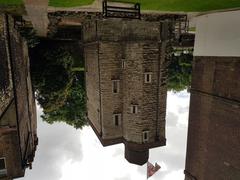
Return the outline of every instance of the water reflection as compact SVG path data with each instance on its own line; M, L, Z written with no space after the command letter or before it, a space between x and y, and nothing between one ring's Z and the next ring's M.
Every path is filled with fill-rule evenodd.
M194 34L187 33L188 27L187 16L182 14L141 14L141 20L122 14L126 18L114 19L104 16L99 12L54 12L48 14L48 35L45 27L46 22L37 23L39 10L32 19L33 26L38 30L37 34L45 37L37 38L31 24L19 16L1 15L0 24L1 35L0 42L0 95L1 101L0 108L0 176L11 179L24 176L26 167L31 167L35 156L34 170L26 172L25 179L75 179L81 177L85 179L95 179L100 177L104 179L146 179L146 164L147 160L161 164L160 172L156 173L151 179L194 179L230 179L236 180L240 178L239 144L239 92L240 86L239 44L238 31L240 26L237 18L240 12L218 13L197 17L197 30L194 54L193 53ZM185 89L191 92L189 119L188 141L185 166L185 155L188 119L189 93ZM36 131L37 125L34 95L38 103L38 135ZM40 140L36 158L35 153L38 142L38 136ZM235 29L228 27L235 23ZM218 18L226 19L219 23ZM167 89L178 93L169 92L167 95ZM132 164L144 165L138 167ZM27 13L34 13L33 9Z

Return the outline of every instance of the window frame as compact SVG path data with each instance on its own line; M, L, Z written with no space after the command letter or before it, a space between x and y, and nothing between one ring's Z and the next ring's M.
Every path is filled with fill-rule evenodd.
M5 157L1 157L0 160L3 160L4 164L4 169L0 169L0 177L7 175L7 169L6 158Z
M113 123L115 127L119 127L121 124L121 120L122 122L121 118L122 120L122 114L120 113L114 113L113 116ZM116 123L116 117L118 117L117 121L118 119L118 123Z
M149 132L151 131L147 130L144 130L146 131L142 131L142 141L143 143L147 143L149 140ZM146 139L145 137L146 135Z
M144 83L148 84L152 83L152 74L154 73L150 72L146 72L145 74L144 72ZM149 79L149 80L148 81L148 79Z
M126 63L124 59L122 59L121 62L121 68L124 69L125 69Z
M120 80L112 80L112 92L113 94L118 94L120 92ZM116 85L116 89L115 89L115 85ZM116 83L116 84L115 84ZM115 90L116 90L116 91Z
M138 114L138 106L139 105L133 104L131 106L131 113L134 114ZM134 111L134 109L135 109L135 110Z

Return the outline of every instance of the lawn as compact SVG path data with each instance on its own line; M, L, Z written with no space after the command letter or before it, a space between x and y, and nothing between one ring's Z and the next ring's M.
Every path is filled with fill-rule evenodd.
M92 4L95 1L93 0L49 0L49 6L60 7L74 7L79 6Z
M23 0L0 0L0 13L3 12L7 12L12 14L21 15L25 13L25 10Z
M137 2L141 3L143 11L144 10L150 10L169 11L188 11L186 12L197 11L195 12L214 10L232 8L240 7L240 0L113 0L111 1L132 2ZM90 4L95 0L50 0L49 4L50 6L61 7L72 7L86 5Z
M112 1L131 2L137 2L141 3L142 7L142 9L147 10L151 10L170 11L189 11L187 12L193 11L197 11L195 12L214 10L220 9L235 8L240 7L240 0L114 0Z
M22 5L23 4L23 0L0 0L0 6L1 6L4 5L2 6L9 5Z

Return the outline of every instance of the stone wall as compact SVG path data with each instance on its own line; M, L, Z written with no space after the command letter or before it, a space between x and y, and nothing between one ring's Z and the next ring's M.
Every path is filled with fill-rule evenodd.
M200 90L204 92L234 100L240 101L240 92L239 94L240 86L240 79L239 81L240 73L240 64L239 57L195 57L194 64L193 63L194 69L192 83L192 88L195 89Z
M23 40L18 37L18 34L16 34L14 29L11 29L10 38L11 55L14 75L13 76L15 87L16 93L15 91L16 98L15 96L17 106L17 110L20 136L21 142L22 156L24 156L24 152L26 148L26 144L28 137L28 133L30 130L30 121L29 117L30 115L28 109L28 96L27 77L28 73L27 68L28 68L27 63L27 59L24 58L24 49L22 48L27 48L24 43Z
M84 40L85 42L89 42L98 40L105 41L140 41L148 40L159 41L160 39L160 23L158 22L152 22L137 20L125 19L111 18L109 19L99 20L86 22L83 27L83 32L88 32L84 34Z
M87 103L88 113L88 117L97 130L99 134L101 134L102 128L101 129L100 108L100 93L99 78L98 59L98 43L94 43L96 44L85 45L84 49L85 69L86 86L87 94Z
M37 141L36 136L37 125L36 124L36 113L34 95L32 89L31 79L30 72L30 65L29 60L27 43L21 36L17 30L14 26L14 19L9 16L8 18L9 22L9 26L10 32L9 31L10 49L11 59L12 63L13 77L13 81L15 89L15 96L17 116L20 140L20 145L22 154L22 158L25 164L29 158L31 159L34 155L36 146L35 143Z
M129 43L126 47L126 66L124 80L125 87L124 96L124 136L126 140L135 142L142 143L142 130L149 130L149 138L150 142L155 141L156 131L157 102L157 98L158 72L158 67L159 49L158 42L143 42L139 43ZM144 83L144 72L152 72L152 83L148 84ZM132 104L138 104L138 114L132 114L130 108Z
M15 127L17 126L16 111L15 101L13 99L12 103L11 101L8 107L2 116L0 120L0 128L3 127Z
M3 133L3 129L0 129L0 157L5 157L6 159L7 175L9 180L13 179L13 178L22 176L24 175L24 171L22 168L20 151L19 150L19 145L17 129L9 130L8 131Z
M240 145L239 141L240 137L240 108L239 93L240 62L240 58L222 57L195 57L193 71L192 85L190 106L189 123L187 147L186 167L186 180L190 180L191 176L187 176L188 173L199 180L211 180L220 179L238 180L240 177L240 151L239 153Z
M36 148L37 141L37 137L36 133L37 129L36 110L34 96L32 88L30 72L30 67L28 55L28 49L27 45L25 41L20 35L14 25L14 19L10 16L6 15L5 22L5 26L8 27L4 36L5 40L6 38L5 44L6 52L8 52L8 60L11 61L12 78L14 99L11 102L2 116L1 114L0 125L0 133L3 138L0 145L6 149L3 148L3 152L0 157L5 157L7 162L8 175L11 180L14 177L20 177L24 175L25 168L33 161L34 156ZM4 155L4 151L9 151L7 152Z
M11 77L11 72L9 55L6 46L7 42L6 33L6 21L5 16L4 14L0 14L0 103L0 117L9 104L13 97L13 89Z
M155 142L156 139L165 140L165 128L166 94L165 72L164 68L165 58L165 46L160 41L161 34L160 29L160 22L151 22L136 20L108 19L106 20L100 20L86 23L83 28L84 30L84 39L87 44L85 48L85 58L87 66L87 72L86 76L90 76L88 65L91 65L91 71L97 72L97 68L92 66L98 66L91 58L99 59L101 103L102 121L103 138L108 139L123 137L127 141L142 144L142 133L145 129L150 131L149 143ZM122 113L122 121L120 126L114 126L113 113ZM120 91L116 95L112 91L112 80L119 80L120 84ZM144 73L148 72L152 73L152 83L148 84L144 84ZM138 104L138 114L131 114L131 104ZM90 81L98 82L93 74L92 77L87 77L87 84L94 84ZM88 109L90 120L94 122L96 118L92 114L93 107ZM91 104L97 104L99 99L88 97L89 101L92 100ZM93 92L88 86L87 85L87 91ZM92 45L98 41L100 45ZM122 68L122 61L124 61L124 68ZM96 51L99 55L97 58Z

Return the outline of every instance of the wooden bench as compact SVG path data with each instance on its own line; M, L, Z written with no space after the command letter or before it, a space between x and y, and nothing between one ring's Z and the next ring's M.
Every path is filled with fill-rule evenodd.
M140 19L141 17L140 8L140 4L138 3L126 3L114 2L105 0L102 2L103 8L103 17L108 18L106 17L123 18Z

